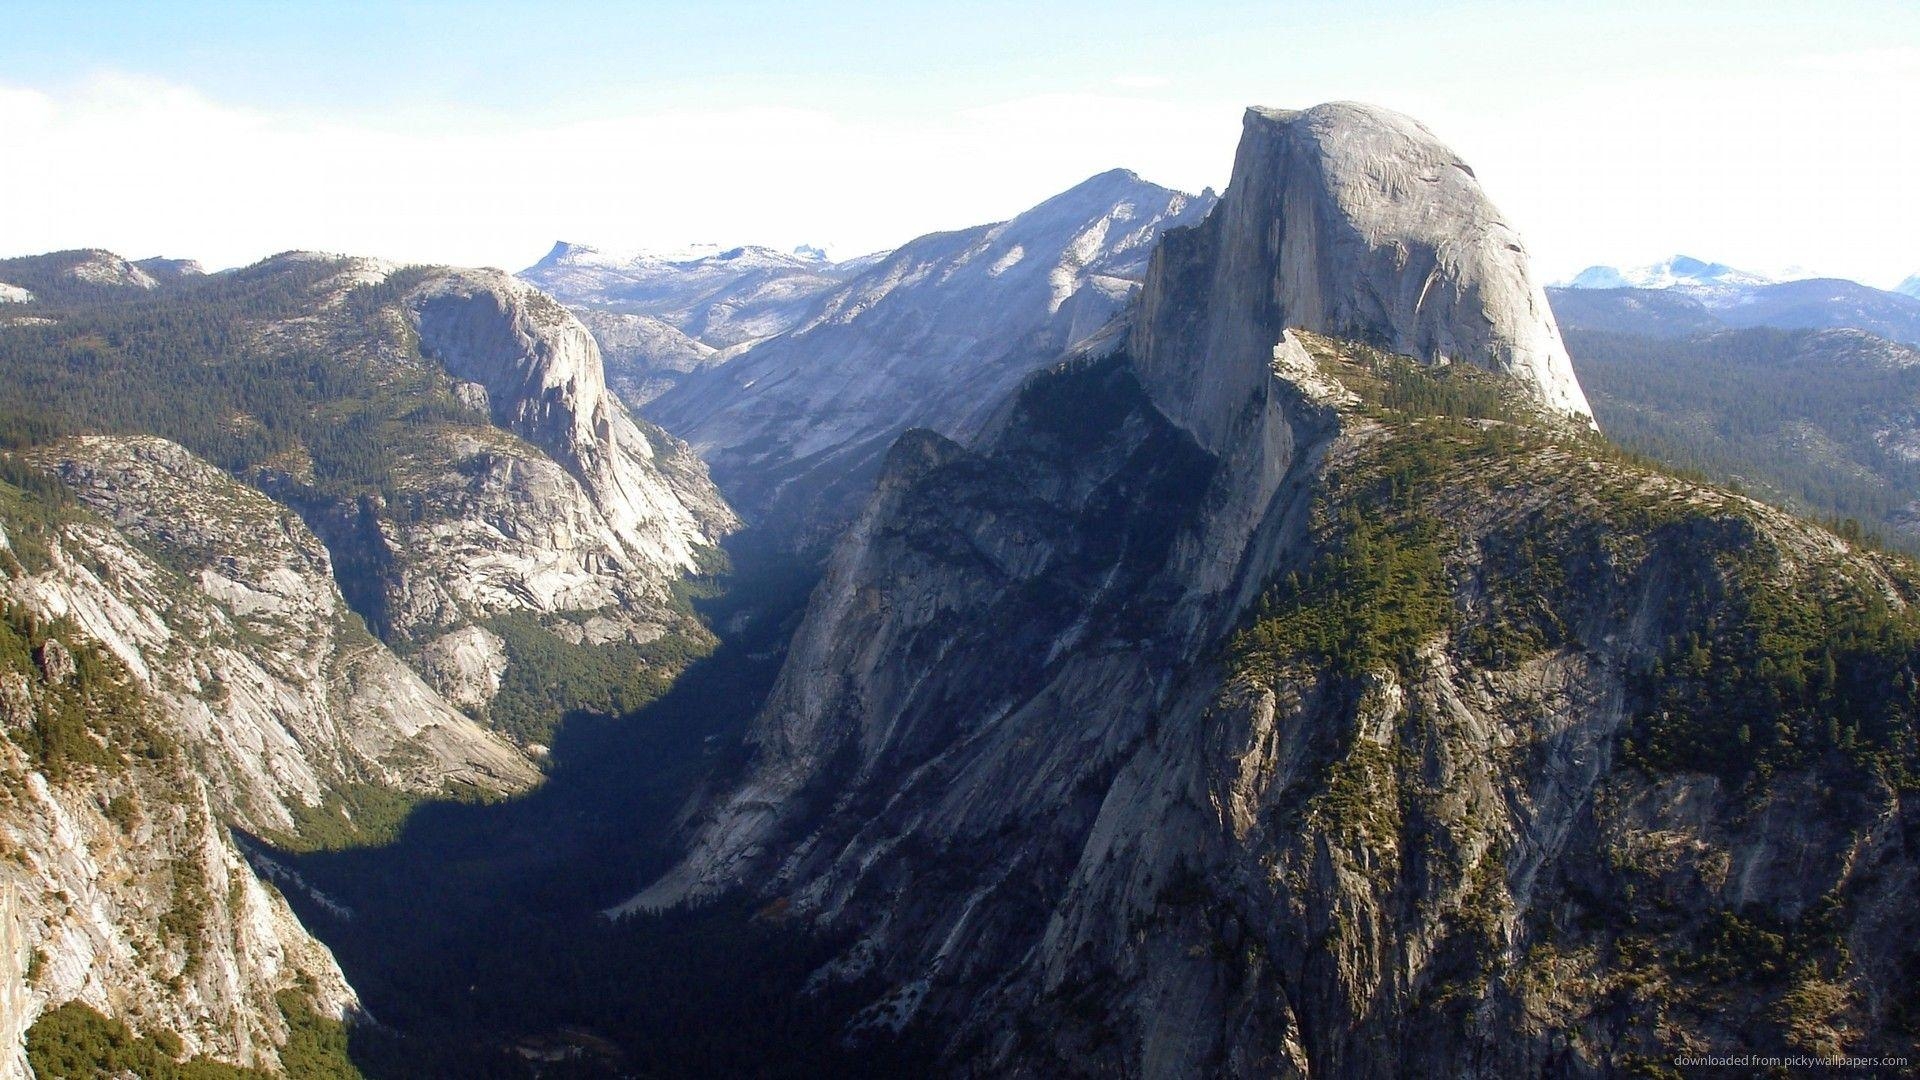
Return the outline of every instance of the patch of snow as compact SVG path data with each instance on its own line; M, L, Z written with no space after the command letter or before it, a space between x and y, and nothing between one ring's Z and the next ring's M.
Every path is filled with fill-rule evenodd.
M1663 261L1636 267L1591 266L1563 284L1566 288L1589 289L1638 288L1643 289L1716 289L1731 286L1756 286L1813 276L1809 274L1786 271L1794 276L1777 277L1736 268L1721 263L1705 261L1682 255L1675 255Z

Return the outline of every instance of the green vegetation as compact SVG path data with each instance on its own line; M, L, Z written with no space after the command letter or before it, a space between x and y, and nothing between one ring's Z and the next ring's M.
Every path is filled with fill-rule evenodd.
M378 316L419 279L420 271L407 269L347 294L350 315L331 336L262 335L259 324L308 315L316 287L340 270L337 262L317 260L260 268L187 283L140 298L53 311L55 322L0 331L0 366L10 377L0 403L0 448L32 445L74 432L152 433L166 437L240 476L290 452L310 463L314 493L336 499L375 494L401 517L418 511L418 496L394 484L394 448L406 433L440 422L485 425L489 420L457 402L449 378L427 363L371 363L374 353L418 358L417 343L402 321Z
M1791 584L1780 576L1787 561L1734 504L1711 508L1637 479L1660 470L1595 438L1528 423L1487 386L1487 376L1458 366L1435 370L1360 347L1309 338L1322 367L1356 392L1392 433L1328 478L1315 514L1321 539L1315 561L1273 583L1231 646L1236 669L1268 680L1294 662L1350 680L1374 665L1409 671L1419 645L1452 627L1463 656L1490 667L1507 667L1551 648L1579 644L1571 627L1600 600L1581 584L1628 572L1656 548L1676 575L1659 590L1668 640L1633 673L1637 712L1622 747L1627 760L1645 769L1707 771L1736 782L1763 782L1780 770L1807 767L1829 752L1909 787L1920 782L1913 718L1920 713L1920 616L1857 565L1837 557L1799 571ZM1620 464L1626 471L1557 495L1524 518L1479 535L1468 564L1480 578L1481 606L1470 615L1459 608L1447 560L1454 543L1432 507L1442 493L1493 492L1521 454L1549 451L1565 455L1552 480L1564 484L1583 461ZM1901 560L1879 562L1907 601L1920 596L1920 578Z
M1349 678L1379 664L1407 673L1421 644L1459 623L1445 557L1454 540L1426 503L1439 491L1482 484L1491 469L1555 441L1585 447L1590 441L1571 431L1554 431L1510 398L1506 381L1464 364L1433 368L1368 347L1304 334L1307 346L1325 370L1362 398L1370 415L1393 430L1361 460L1331 476L1315 512L1322 534L1315 561L1271 584L1231 647L1236 669L1270 677L1290 661L1304 661ZM1524 535L1515 540L1497 576L1503 588L1493 618L1464 627L1470 653L1492 662L1506 662L1558 642L1560 631L1551 601L1564 590L1565 574L1552 556Z
M180 1062L181 1039L170 1031L136 1034L123 1021L105 1016L81 1002L70 1001L41 1014L25 1037L29 1063L39 1080L90 1080L126 1072L146 1080L270 1080L278 1074L261 1069L243 1068L201 1056ZM276 997L289 1029L289 1039L280 1054L288 1080L355 1080L361 1076L346 1055L347 1040L345 1026L314 1011L307 994L289 989Z
M28 1031L26 1039L29 1064L38 1080L89 1080L124 1072L149 1080L267 1080L273 1075L261 1070L242 1068L200 1057L183 1063L175 1060L179 1045L179 1037L164 1038L136 1034L122 1021L104 1016L81 1002L71 1001L42 1013Z
M1920 369L1833 362L1820 345L1816 331L1754 328L1694 338L1665 339L1593 330L1569 330L1565 337L1603 430L1622 446L1703 475L1714 482L1752 488L1792 508L1843 527L1850 518L1862 532L1899 538L1892 525L1920 493L1920 467L1882 434L1911 422L1898 406L1920 394Z
M1391 854L1398 841L1404 823L1399 778L1402 764L1395 749L1364 739L1355 738L1343 756L1333 762L1326 775L1325 787L1307 804L1307 821L1348 849L1368 848L1376 852L1384 873L1391 873L1397 863Z
M490 618L485 624L503 638L509 662L500 690L487 710L489 724L519 742L550 744L556 725L569 713L587 712L611 716L626 715L657 699L688 664L710 652L712 639L696 631L676 630L644 646L622 641L594 644L571 644L546 627L532 613L516 612Z
M4 451L0 451L0 526L7 534L8 548L0 551L0 573L37 572L45 567L59 530L76 512L73 494L58 478L42 472Z
M288 1028L288 1038L279 1055L287 1080L360 1080L362 1075L349 1056L348 1028L342 1022L323 1015L314 1008L309 994L298 989L287 989L276 994L276 1001Z
M439 793L430 795L369 783L344 783L331 788L318 805L295 804L292 809L295 822L292 832L268 837L279 849L301 852L334 851L366 846L394 843L412 813L423 803L430 801L464 805L482 805L494 797L488 792L466 785L449 783Z
M1623 747L1631 761L1648 769L1683 769L1718 774L1732 781L1764 781L1777 771L1810 765L1826 753L1838 753L1861 766L1874 767L1907 788L1920 783L1920 753L1916 753L1914 719L1920 712L1920 613L1893 605L1876 582L1856 579L1839 566L1816 567L1800 587L1784 588L1767 576L1778 559L1765 543L1756 542L1702 557L1671 598L1689 629L1670 637L1662 654L1637 674L1643 706ZM1920 596L1920 582L1904 576L1900 583L1907 597ZM1888 573L1911 574L1906 564L1888 562Z
M131 677L111 654L80 637L71 623L44 621L16 604L0 606L0 672L22 677L35 693L31 721L10 734L35 767L56 783L91 769L120 770L134 757L156 761L172 753L173 743L149 723ZM58 680L48 678L40 664L50 649L63 649L72 659L73 673Z
M1755 983L1765 985L1779 984L1791 975L1828 957L1840 944L1835 918L1837 906L1830 903L1817 906L1796 922L1785 922L1756 907L1745 912L1723 909L1713 912L1705 926L1695 936L1692 949L1674 958L1679 971L1719 984Z
M1443 560L1449 541L1440 522L1424 507L1424 499L1473 459L1507 455L1522 437L1509 425L1483 426L1468 419L1474 413L1504 410L1501 400L1481 379L1456 366L1434 372L1407 360L1354 347L1359 361L1348 355L1324 363L1367 400L1397 403L1379 415L1400 427L1400 437L1384 440L1365 460L1332 477L1315 510L1322 534L1315 560L1303 570L1290 571L1263 594L1248 625L1230 645L1236 669L1270 678L1292 661L1305 661L1350 679L1379 664L1410 672L1418 647L1453 624L1453 588Z
M1290 573L1262 597L1251 625L1237 636L1232 646L1236 668L1271 678L1290 661L1305 660L1353 678L1381 663L1405 672L1412 667L1415 650L1447 625L1451 607L1437 524L1422 517L1392 524L1369 515L1359 507L1342 508L1335 536L1306 571Z
M1375 416L1403 422L1413 417L1524 422L1532 416L1529 408L1514 401L1512 382L1467 364L1429 365L1367 345L1295 331L1325 370L1372 407Z
M184 944L185 956L181 977L191 978L199 969L204 960L206 931L212 911L213 900L208 890L205 867L191 856L172 860L172 894L169 909L160 917L159 926L163 940Z
M106 808L106 817L124 832L130 831L139 824L140 816L137 801L132 794L123 792L111 798Z

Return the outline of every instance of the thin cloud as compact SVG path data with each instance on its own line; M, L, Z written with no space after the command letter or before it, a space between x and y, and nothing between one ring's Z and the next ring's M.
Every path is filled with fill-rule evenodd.
M460 109L432 120L327 117L230 105L178 84L113 74L55 91L0 84L0 212L0 246L9 254L97 244L137 258L160 253L234 266L292 246L517 269L559 238L624 248L689 242L829 243L846 252L891 247L922 233L1004 218L1094 173L1119 165L1185 191L1224 184L1245 103L1309 104L1300 86L1273 85L1245 100L1111 92L1040 94L941 112L869 116L831 109L769 106L659 109L549 124ZM1364 96L1419 117L1464 155L1523 234L1545 277L1563 277L1592 262L1643 263L1677 251L1754 267L1802 263L1871 281L1894 281L1920 268L1920 203L1905 196L1904 180L1920 170L1920 128L1885 121L1920 111L1920 83L1905 68L1915 50L1888 48L1850 65L1812 61L1738 79L1703 76L1553 84L1496 102L1394 97L1388 88L1318 86L1320 96Z

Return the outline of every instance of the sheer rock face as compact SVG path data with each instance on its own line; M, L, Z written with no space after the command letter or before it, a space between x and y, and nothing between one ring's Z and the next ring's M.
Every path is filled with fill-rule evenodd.
M439 360L452 376L485 386L496 424L542 449L577 479L603 520L614 555L663 575L696 569L695 547L714 540L734 523L731 513L710 486L691 482L696 468L663 469L658 459L684 451L668 443L658 450L607 389L598 348L583 324L534 288L502 274L443 271L412 296L423 352Z
M1896 1045L1903 945L1920 927L1900 897L1917 876L1904 844L1911 799L1877 776L1845 807L1816 808L1830 765L1788 773L1757 797L1707 775L1628 767L1620 752L1647 672L1675 641L1733 619L1734 565L1755 566L1747 586L1796 596L1821 579L1895 603L1889 563L1759 504L1625 465L1593 450L1550 323L1533 339L1496 281L1506 234L1469 181L1376 163L1386 191L1462 190L1464 224L1435 223L1393 202L1300 228L1354 193L1326 179L1348 138L1419 160L1432 141L1397 117L1338 105L1296 114L1251 113L1235 181L1211 220L1162 244L1126 345L1036 374L1002 404L971 447L918 430L894 442L867 510L840 541L754 730L746 777L692 812L688 858L615 911L647 910L746 887L804 920L855 939L817 978L881 986L855 1030L927 1024L958 1073L1027 1076L1596 1075L1685 1047L1864 1045L1850 1030ZM1791 989L1823 1002L1779 1035L1787 989L1754 987L1755 1018L1729 1018L1713 1003L1727 990L1663 959L1703 948L1728 911L1791 926L1833 895L1853 896L1836 926L1856 960ZM1251 619L1330 620L1362 634L1364 570L1353 530L1381 521L1372 559L1417 533L1435 544L1428 569L1393 568L1392 589L1435 582L1437 614L1402 653L1345 667L1316 652L1255 663L1234 636ZM1381 403L1380 379L1440 356L1515 404L1515 420L1452 420ZM1433 240L1436 264L1460 270L1404 293L1380 265L1382 225ZM1346 568L1331 610L1285 615L1262 602L1321 565ZM1500 654L1476 643L1511 632L1512 605L1546 604L1554 629ZM1314 323L1414 350L1406 362L1290 325ZM1563 551L1551 599L1516 552Z
M43 1010L76 999L139 1030L176 1032L187 1054L276 1070L288 1033L275 994L293 989L321 1015L341 1020L359 1012L359 1003L327 949L306 933L280 894L264 885L220 821L220 814L199 776L180 759L137 765L105 779L52 781L28 764L12 743L0 742L0 771L13 793L0 808L0 833L13 857L0 872L0 1035L5 1037L0 1077L29 1078L23 1035Z
M1276 341L1273 326L1293 326L1368 342L1431 362L1466 362L1515 378L1550 410L1591 417L1541 287L1536 284L1518 236L1483 193L1470 168L1415 121L1383 109L1340 102L1299 112L1255 108L1248 111L1228 193L1210 219L1193 233L1174 238L1148 285L1132 346L1150 391L1207 442L1208 424L1244 392L1248 371L1257 374ZM1241 382L1198 384L1199 374L1215 380L1229 363ZM1195 281L1195 267L1211 279Z
M820 301L816 314L793 329L687 378L648 407L648 414L700 450L733 497L751 514L788 512L843 523L855 514L892 439L908 427L923 426L962 440L978 432L996 405L1020 379L1101 330L1136 291L1154 245L1166 230L1199 220L1212 203L1212 195L1189 196L1116 169L1090 179L1004 223L920 237L891 253Z

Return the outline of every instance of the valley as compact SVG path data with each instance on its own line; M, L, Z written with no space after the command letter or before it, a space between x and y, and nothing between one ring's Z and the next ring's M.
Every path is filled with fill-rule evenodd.
M1006 218L850 259L757 246L615 255L564 242L521 275L295 251L226 272L87 249L0 260L0 600L1 1026L13 1042L5 1073L301 1077L1655 1075L1682 1053L1913 1053L1920 1030L1915 791L1920 789L1920 573L1909 557L1919 502L1908 297L1842 282L1768 281L1695 259L1548 288L1472 168L1417 120L1369 105L1246 110L1228 186L1192 195L1112 169Z

